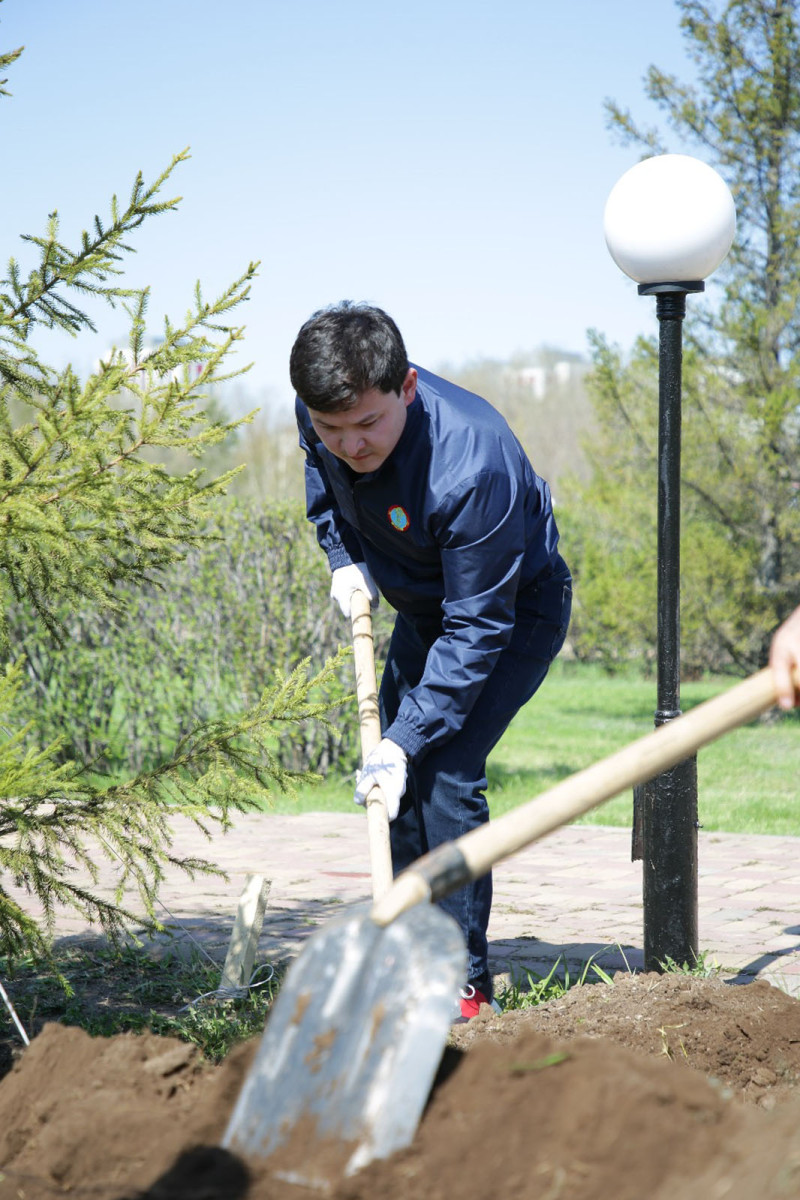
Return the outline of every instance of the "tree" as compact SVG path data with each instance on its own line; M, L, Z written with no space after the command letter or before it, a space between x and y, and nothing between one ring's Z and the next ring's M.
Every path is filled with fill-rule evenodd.
M115 611L133 584L163 584L163 571L204 540L207 518L235 472L206 480L200 467L171 474L158 459L180 447L198 460L240 423L221 419L202 405L212 386L226 378L225 359L244 333L229 317L246 299L258 264L253 264L214 301L205 301L198 283L192 306L181 323L165 322L162 340L145 350L147 290L126 290L118 280L130 237L143 222L175 210L179 200L159 196L185 151L150 185L138 174L126 204L112 199L109 219L96 218L73 250L62 240L57 213L50 214L44 235L24 238L39 260L26 274L14 258L0 284L0 632L7 656L0 678L0 879L10 877L44 906L45 926L29 916L0 881L0 946L8 954L47 952L47 925L56 902L72 904L114 934L134 915L121 906L126 885L135 884L154 922L153 902L165 865L176 864L190 872L213 870L211 862L179 859L172 851L169 815L178 808L208 832L209 820L226 825L234 808L247 808L275 787L291 788L293 773L281 767L272 750L276 723L323 720L330 705L313 697L337 669L335 659L310 677L305 664L267 683L247 711L211 720L185 734L167 760L123 783L100 786L89 781L86 762L58 762L59 740L38 749L26 744L28 729L12 727L24 663L8 640L7 606L25 602L56 640L66 634L69 614L88 606ZM130 341L82 382L71 368L55 371L36 353L33 336L40 325L74 336L93 325L78 300L123 305L130 318ZM120 866L116 901L104 899L73 881L72 866L80 863L94 875L96 854L107 853ZM19 57L16 51L0 56L0 70Z
M675 150L696 154L716 167L729 184L736 202L738 227L735 245L717 277L722 299L707 306L690 299L685 323L682 550L682 630L686 668L747 671L764 664L770 633L783 615L800 601L800 408L798 404L800 321L800 36L797 0L730 0L721 8L691 0L677 0L682 31L697 69L697 81L690 86L651 66L645 80L646 94L666 118L666 128L640 129L628 112L608 102L611 129L649 154ZM594 647L607 662L630 653L652 655L654 646L657 357L653 340L640 339L627 362L601 337L595 336L591 388L603 433L586 449L594 470L589 485L571 490L569 527L578 555L578 628L582 645ZM678 136L678 146L668 146L668 129Z

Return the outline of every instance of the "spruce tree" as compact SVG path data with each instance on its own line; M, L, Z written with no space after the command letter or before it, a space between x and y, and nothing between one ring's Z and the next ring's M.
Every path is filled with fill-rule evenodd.
M643 128L614 102L608 105L609 126L625 141L649 153L693 153L715 167L730 185L736 201L738 229L732 252L710 286L709 304L689 297L684 352L682 615L684 661L688 668L748 671L763 665L770 634L781 617L800 601L800 410L798 406L800 313L800 38L797 0L730 0L720 7L691 0L677 0L682 31L696 69L696 81L689 85L651 66L645 80L646 94L665 119L660 127ZM657 362L655 339L640 339L627 361L601 337L595 337L592 388L602 432L587 449L595 470L588 486L574 488L569 499L578 561L578 624L585 646L594 644L606 662L631 655L654 655Z
M0 673L0 949L10 956L46 953L56 904L70 904L113 935L143 915L125 908L125 890L133 885L154 925L156 891L168 864L193 872L214 870L211 861L183 859L173 852L170 816L178 810L210 833L213 825L226 827L233 810L251 807L275 788L292 788L293 774L281 767L274 753L276 733L285 722L325 721L329 705L315 698L338 667L334 659L310 677L305 663L286 677L277 675L250 710L209 722L183 737L167 761L123 783L90 781L86 763L58 761L59 742L32 749L26 728L14 728L15 700L26 663L8 637L7 605L21 600L31 606L52 638L65 637L64 612L97 605L113 612L135 583L159 584L165 570L204 538L208 519L235 472L206 480L201 465L175 474L159 460L178 447L198 460L242 422L227 421L208 400L210 388L232 375L226 360L244 334L233 313L247 298L258 264L252 263L217 299L206 301L198 285L183 321L164 320L163 336L154 349L146 349L147 290L125 289L120 278L132 236L141 224L175 210L179 198L163 199L162 191L188 153L182 151L152 184L138 173L126 201L112 199L108 218L97 217L72 245L64 238L56 212L50 214L43 234L23 238L37 262L27 271L13 257L0 284L0 630L6 666ZM87 300L123 307L129 318L130 340L83 380L69 367L57 371L35 349L36 330L43 327L76 337L94 325L81 306ZM101 896L77 880L75 865L96 879L98 856L109 856L119 870L116 897ZM44 910L44 922L28 913L9 891L9 881L26 890ZM0 71L13 63L21 51L0 55Z

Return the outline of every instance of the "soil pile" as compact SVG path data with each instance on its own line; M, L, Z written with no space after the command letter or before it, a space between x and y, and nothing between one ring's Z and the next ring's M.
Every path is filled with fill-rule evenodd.
M641 975L584 987L537 1009L494 1017L489 1011L456 1031L413 1146L341 1183L330 1193L335 1200L396 1200L415 1194L431 1200L539 1197L550 1200L577 1194L584 1200L619 1199L745 1200L800 1196L800 1003L762 982L732 987L714 979ZM50 1024L34 1041L0 1085L0 1198L48 1200L61 1196L99 1200L306 1200L316 1194L267 1177L217 1148L255 1046L243 1046L218 1067L205 1066L196 1051L180 1042L148 1035L93 1039L75 1029Z
M599 985L572 989L559 999L500 1019L472 1023L454 1029L452 1041L462 1049L487 1038L503 1042L516 1038L522 1030L534 1030L559 1040L582 1036L611 1039L615 1044L691 1066L732 1089L739 1097L768 1109L796 1091L800 1077L800 1002L762 980L745 986L732 986L715 977L700 981L684 975L618 974L612 987Z

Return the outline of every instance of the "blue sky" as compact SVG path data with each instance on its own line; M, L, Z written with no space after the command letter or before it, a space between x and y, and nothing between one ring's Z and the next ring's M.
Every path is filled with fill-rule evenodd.
M164 312L178 320L190 303L195 279L210 297L257 258L261 273L240 318L248 332L240 360L254 362L248 385L258 403L280 407L290 399L287 356L300 323L316 308L342 298L373 301L391 312L403 331L411 359L430 367L488 356L501 358L544 344L586 353L586 329L597 327L625 349L655 326L654 304L640 297L609 257L602 234L602 208L615 181L638 160L637 150L614 144L604 125L603 100L610 96L647 124L656 116L644 98L642 78L651 62L684 78L692 75L673 0L396 0L141 0L132 5L100 0L5 0L0 6L0 46L27 50L8 73L11 98L1 100L4 180L0 195L0 255L34 263L17 235L43 232L48 211L58 208L65 242L74 244L95 213L107 214L111 193L126 195L138 169L151 179L187 144L193 157L178 169L167 192L184 196L179 212L154 219L137 233L126 279L132 286L151 284L150 329L158 334ZM49 359L85 370L106 345L127 339L123 315L103 310L97 338L46 338Z

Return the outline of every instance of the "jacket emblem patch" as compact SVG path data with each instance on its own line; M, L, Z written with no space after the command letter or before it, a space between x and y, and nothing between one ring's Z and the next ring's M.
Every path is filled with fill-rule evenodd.
M405 509L401 506L395 505L388 510L388 518L393 528L400 532L406 532L410 525L410 519Z

